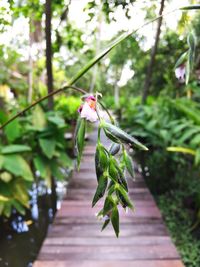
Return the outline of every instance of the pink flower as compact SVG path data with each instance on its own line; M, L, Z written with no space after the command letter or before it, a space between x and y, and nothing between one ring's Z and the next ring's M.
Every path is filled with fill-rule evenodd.
M79 114L80 113L81 118L86 118L84 119L91 121L89 122L94 122L98 120L98 117L96 111L96 98L94 96L90 96L85 99L85 103L81 105L79 109L78 110Z
M181 65L175 69L175 75L178 80L182 83L183 83L185 82L185 78L186 72L185 64L183 64Z

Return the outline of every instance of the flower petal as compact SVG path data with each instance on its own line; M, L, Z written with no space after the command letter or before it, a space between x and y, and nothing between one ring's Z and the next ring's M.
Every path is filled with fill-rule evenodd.
M184 82L185 80L185 78L186 70L184 65L183 65L179 66L179 67L175 69L175 75L177 79L181 82Z
M91 108L87 102L85 102L82 108L81 114L81 118L85 118L85 119L90 121L93 122L97 121L98 119L98 117L96 111Z

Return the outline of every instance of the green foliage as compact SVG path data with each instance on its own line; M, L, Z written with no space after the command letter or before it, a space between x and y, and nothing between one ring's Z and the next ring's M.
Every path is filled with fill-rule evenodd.
M184 186L187 188L191 186L184 181L186 174L188 177L190 182L192 180L199 184L199 176L195 171L199 172L199 166L200 158L199 154L200 138L200 113L199 104L191 100L183 98L172 100L167 97L154 98L148 99L147 104L143 106L137 104L128 108L127 110L123 112L123 123L122 125L128 129L130 133L136 136L145 144L149 147L151 154L137 154L143 169L143 173L146 177L146 180L151 189L154 194L162 194L178 188L181 191ZM195 204L195 211L193 215L195 221L194 225L198 226L200 221L199 218L200 203L197 198L192 197ZM170 152L180 152L183 154L173 153ZM199 196L198 189L195 195Z
M11 142L11 143L21 136L21 128L19 122L20 121L16 119L16 120L9 124L5 129L5 134L9 142Z
M77 119L78 115L77 111L81 104L81 100L80 97L70 96L60 96L56 99L55 110L61 111L63 116L66 120L66 121L70 121L75 120Z
M2 168L8 171L18 177L22 177L24 180L29 181L33 181L33 175L30 168L28 164L24 159L24 158L19 155L11 154L13 155L8 154L10 155L3 155L2 158L3 158L2 163Z
M199 253L200 247L200 243L199 238L195 237L195 233L191 231L191 226L193 222L193 215L194 211L192 211L191 206L186 208L184 204L186 202L190 202L191 195L192 191L192 186L186 186L180 189L171 191L171 192L165 194L158 197L157 200L159 207L160 208L166 224L169 230L175 244L186 267L195 267L200 265L200 258ZM193 187L198 186L191 181L192 176L188 177L184 177L184 180L189 180L193 185Z
M1 153L4 154L11 154L16 153L27 152L31 151L31 147L26 145L21 145L21 144L19 145L16 144L12 145L5 146L1 149Z
M53 139L50 139L40 138L39 141L40 146L44 154L47 158L52 159L53 155L54 156L56 145L56 140L52 138Z
M48 187L51 187L51 177L61 180L66 178L62 169L71 168L71 160L66 154L66 143L64 137L66 126L65 122L59 111L45 113L42 107L37 106L32 113L32 114L15 121L7 126L2 137L0 149L0 180L2 191L0 191L0 199L1 213L7 217L11 216L14 207L19 213L25 214L25 209L29 207L29 195L28 191L33 183L35 182L35 173L37 173L37 179L44 179Z

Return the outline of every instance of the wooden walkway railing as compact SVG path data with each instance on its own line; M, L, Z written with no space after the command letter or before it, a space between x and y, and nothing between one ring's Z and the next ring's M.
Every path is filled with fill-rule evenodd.
M129 181L130 191L130 195L134 202L136 210L135 213L130 212L127 214L122 213L120 217L120 237L117 239L111 226L101 232L101 223L96 220L95 213L100 209L101 203L95 208L91 209L91 202L96 186L96 179L94 165L94 157L96 141L96 132L94 132L85 148L81 167L79 173L74 171L65 200L63 201L61 209L57 213L54 222L50 229L41 249L34 267L184 267L182 263L176 249L171 240L164 224L162 220L161 215L141 175L137 174L135 182Z

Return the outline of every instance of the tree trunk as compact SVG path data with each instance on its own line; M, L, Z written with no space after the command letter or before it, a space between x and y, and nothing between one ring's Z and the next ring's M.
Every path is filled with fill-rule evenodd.
M142 99L142 103L144 104L148 95L151 84L152 76L153 72L153 68L155 61L155 59L157 51L159 40L160 35L161 31L162 19L164 18L160 17L158 20L157 30L156 33L154 46L152 48L150 61L148 67L146 76L144 86ZM159 15L162 15L163 13L165 0L161 0L160 6Z
M51 18L52 14L51 5L51 0L46 0L45 9L45 13L46 17L45 21L45 25L46 45L46 60L47 80L47 85L48 93L51 93L53 90L53 81L52 62L52 53L51 34ZM57 207L57 201L56 186L56 182L53 176L51 176L51 197L53 213L55 214ZM53 97L49 97L48 100L48 106L49 110L52 110L53 108Z
M51 34L51 18L52 14L51 5L51 0L46 0L45 9L45 13L46 17L45 22L45 26L46 44L46 61L47 79L47 85L48 93L51 93L53 90L53 82L52 63L52 53ZM53 109L53 97L49 97L48 100L48 106L50 110Z

